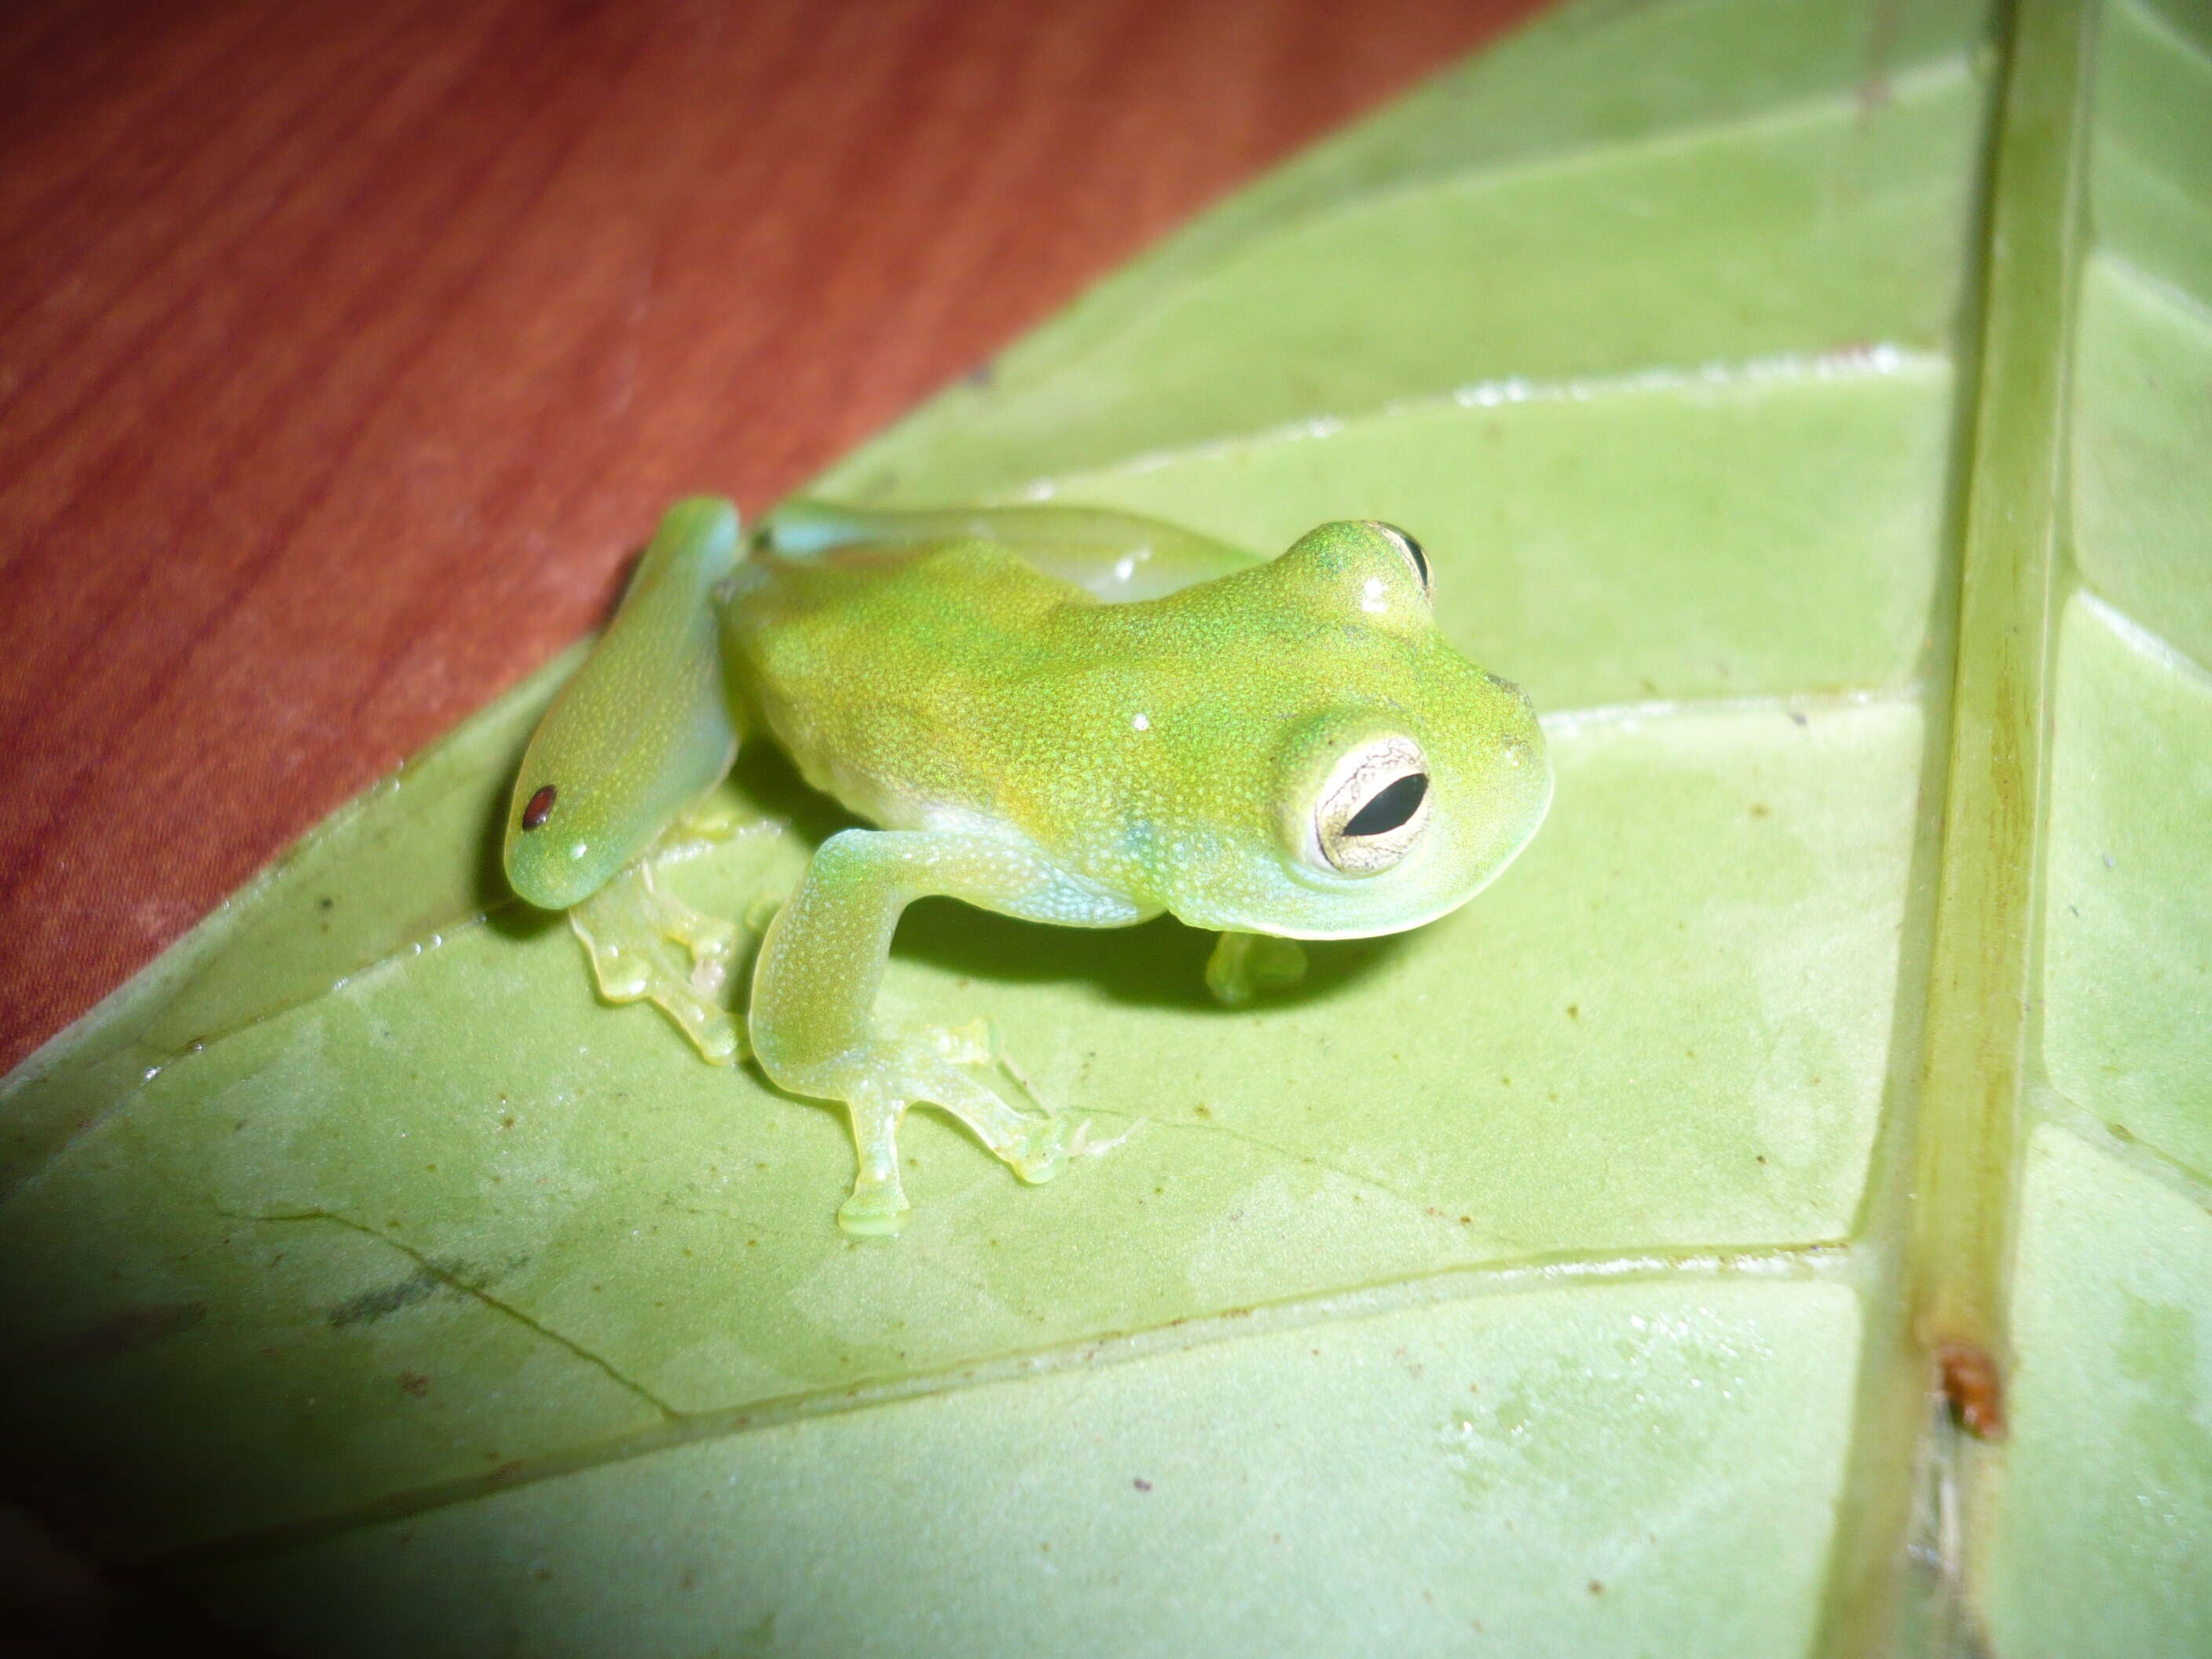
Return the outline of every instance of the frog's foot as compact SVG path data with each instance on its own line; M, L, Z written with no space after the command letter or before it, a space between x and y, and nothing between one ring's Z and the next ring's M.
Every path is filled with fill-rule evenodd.
M660 887L655 872L657 859L650 855L621 872L593 896L568 912L572 927L587 951L602 995L615 1003L649 999L670 1015L710 1063L729 1065L747 1054L742 1029L720 1001L737 957L741 930L726 921L692 909Z
M788 827L786 820L772 817L747 817L731 801L712 792L680 812L646 856L655 863L678 861L701 854L722 843L761 836L777 836Z
M1065 1121L1034 1103L1015 1103L1010 1086L986 1079L1007 1078L983 1021L962 1028L928 1028L897 1036L877 1036L819 1066L777 1066L771 1073L777 1084L797 1093L845 1101L850 1114L860 1164L853 1193L839 1211L838 1222L846 1231L867 1237L894 1233L903 1226L909 1207L901 1188L896 1142L897 1125L909 1105L926 1103L942 1108L963 1122L1024 1181L1038 1184L1056 1176L1065 1166Z
M1206 964L1205 977L1209 990L1219 1003L1233 1007L1248 1005L1261 994L1289 989L1304 981L1307 967L1305 953L1297 941L1242 931L1223 933Z

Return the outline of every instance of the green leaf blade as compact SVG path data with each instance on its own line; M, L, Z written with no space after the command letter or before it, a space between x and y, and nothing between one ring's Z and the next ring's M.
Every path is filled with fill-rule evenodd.
M299 854L2 1092L1 1308L30 1359L0 1373L12 1449L52 1446L52 1500L118 1558L153 1563L246 1624L307 1651L1163 1650L1207 1629L1226 1650L1509 1651L1778 1653L2191 1651L2210 1616L2185 1553L2211 1504L2203 1000L2212 942L2200 872L2212 799L2209 184L2208 20L2185 4L2022 5L1996 82L1978 8L1673 3L1574 7L1232 201L830 473L823 489L884 504L1036 496L1139 509L1270 550L1322 517L1373 514L1419 528L1454 640L1536 695L1560 779L1553 821L1516 866L1466 911L1406 937L1321 947L1299 994L1231 1014L1203 1000L1204 939L1167 923L1106 935L1036 928L933 902L912 913L884 984L894 1019L993 1018L1038 1090L1080 1127L1068 1173L1028 1190L931 1113L904 1129L915 1222L895 1244L853 1243L830 1224L852 1157L840 1115L700 1062L653 1013L599 1005L566 929L500 907L488 832L546 681L503 702ZM728 804L792 822L672 871L691 903L730 915L789 885L836 817L775 763L747 760ZM1911 1293L1933 1335L1987 1345L2011 1381L2008 1446L1973 1446L1931 1411Z

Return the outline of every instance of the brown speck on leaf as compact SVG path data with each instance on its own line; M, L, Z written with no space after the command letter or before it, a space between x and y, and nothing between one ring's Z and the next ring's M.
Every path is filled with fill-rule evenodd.
M1566 1006L1565 1012L1570 1020L1579 1020L1579 1006L1575 1004Z
M1193 1115L1200 1118L1210 1118L1212 1115L1207 1106L1201 1103L1193 1106Z
M1593 1579L1589 1581L1588 1589L1589 1594L1593 1595L1602 1595L1604 1587L1601 1580Z
M398 1381L400 1388L411 1396L421 1398L426 1396L430 1388L430 1379L427 1375L411 1371L404 1371L399 1375Z
M1133 1484L1135 1489L1140 1492L1150 1492L1152 1489L1152 1483L1140 1476L1133 1480Z
M1749 808L1749 814L1753 818L1762 819L1771 817L1771 809L1764 803L1753 802Z
M1967 1342L1947 1342L1937 1349L1939 1387L1960 1425L1983 1440L2002 1440L2007 1431L2004 1413L2002 1378L1994 1358L1981 1345Z

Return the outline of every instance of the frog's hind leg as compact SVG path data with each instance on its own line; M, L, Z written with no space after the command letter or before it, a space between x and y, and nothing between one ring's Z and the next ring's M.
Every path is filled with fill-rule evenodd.
M1249 551L1166 522L1120 512L1054 503L936 510L872 510L815 501L797 501L779 508L756 531L754 544L787 559L818 558L844 548L905 548L973 538L1002 545L1041 571L1081 587L1108 604L1156 599L1194 584L1249 568L1264 561Z
M699 850L702 845L754 827L696 811L678 820L647 854L619 872L595 894L568 912L573 930L586 951L600 993L611 1003L649 1000L666 1012L712 1064L731 1064L750 1056L744 1030L722 1001L748 928L695 909L667 890L659 877L660 866Z

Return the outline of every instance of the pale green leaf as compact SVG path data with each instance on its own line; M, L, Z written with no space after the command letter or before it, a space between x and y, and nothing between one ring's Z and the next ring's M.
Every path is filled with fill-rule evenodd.
M2212 14L2192 0L1782 6L1758 0L1570 8L1246 191L830 473L820 492L884 504L1042 497L1130 507L1269 548L1322 518L1374 514L1417 528L1436 563L1444 625L1544 709L1559 780L1552 822L1498 884L1448 921L1399 939L1321 946L1300 993L1231 1013L1204 997L1206 939L1168 922L1109 935L1037 928L932 902L909 917L884 994L901 1017L994 1019L1039 1092L1083 1126L1084 1158L1033 1189L931 1114L906 1129L914 1223L895 1243L849 1241L831 1224L853 1156L839 1116L700 1061L656 1013L599 1005L566 927L503 902L495 831L518 751L559 665L342 814L6 1085L0 1104L5 1452L82 1534L300 1652L893 1653L2194 1654L2212 1649ZM687 898L730 915L789 884L835 814L768 757L742 765L733 803L791 820L678 870ZM1987 1352L2005 1376L2008 1440L1971 1441L1928 1393L1941 1344Z

